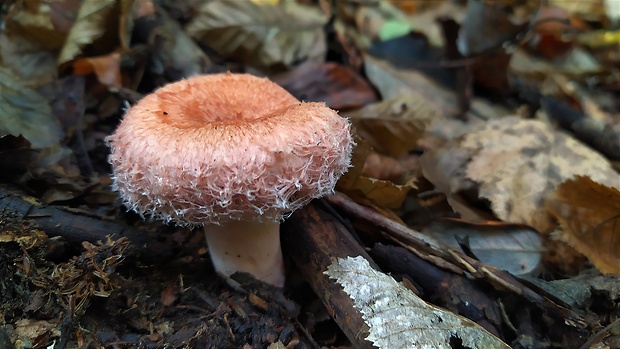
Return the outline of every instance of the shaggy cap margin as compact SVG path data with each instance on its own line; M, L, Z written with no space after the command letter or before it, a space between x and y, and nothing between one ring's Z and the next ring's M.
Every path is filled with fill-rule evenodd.
M284 89L269 80L248 75L227 73L194 77L167 85L146 96L128 111L115 133L106 139L111 149L109 160L113 168L114 189L118 191L126 206L143 216L188 225L218 224L230 220L280 221L311 200L332 192L337 180L349 168L353 142L351 138L349 121L322 103L301 103Z

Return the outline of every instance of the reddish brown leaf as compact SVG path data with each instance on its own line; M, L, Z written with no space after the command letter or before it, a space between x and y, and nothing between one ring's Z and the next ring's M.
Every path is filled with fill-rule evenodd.
M408 192L412 189L416 188L414 179L409 180L405 185L398 185L390 181L367 177L362 174L367 157L370 152L370 145L361 138L357 137L354 139L357 144L353 151L352 162L352 168L340 178L337 188L352 196L362 199L369 199L381 207L386 208L399 208L405 199Z
M307 101L323 101L330 107L339 110L344 110L358 108L378 100L378 97L372 86L357 72L349 67L332 62L327 62L320 64L304 64L288 72L275 77L275 81L286 89L298 98Z
M419 157L418 155L407 155L398 159L396 158L380 154L376 152L371 152L368 156L364 164L362 174L365 176L378 179L392 181L398 183L402 183L402 180L405 176L420 172Z

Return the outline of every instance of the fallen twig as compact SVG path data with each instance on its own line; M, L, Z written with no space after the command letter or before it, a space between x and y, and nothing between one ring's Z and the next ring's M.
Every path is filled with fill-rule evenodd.
M553 314L565 319L567 324L577 328L584 328L589 325L587 321L564 304L558 304L559 300L545 294L541 294L526 286L509 273L494 268L461 253L447 249L447 252L441 249L441 245L423 234L384 216L372 209L358 204L342 193L337 193L325 199L342 208L356 216L373 224L383 229L385 236L419 256L427 253L438 257L452 265L458 266L478 279L485 279L495 286L501 289L512 292L522 297ZM432 261L434 259L427 256L426 260Z
M38 228L51 237L58 236L71 243L81 244L84 240L95 244L98 241L106 241L108 235L115 239L126 237L131 243L129 254L157 259L167 256L172 256L172 248L158 241L157 236L123 224L99 219L68 211L56 206L46 206L38 203L35 198L25 195L15 188L0 186L0 218L5 225L13 222L15 226L21 226L22 222L28 222L31 228Z

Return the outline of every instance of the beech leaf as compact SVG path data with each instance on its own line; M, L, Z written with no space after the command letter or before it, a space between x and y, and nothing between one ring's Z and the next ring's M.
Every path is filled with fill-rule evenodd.
M547 232L555 228L555 224L550 218L548 213L541 208L548 193L565 180L578 175L587 175L598 182L614 186L620 185L620 176L613 169L610 163L600 154L573 138L561 132L556 131L542 121L521 119L516 116L488 121L482 128L466 135L461 143L461 148L471 150L472 157L466 168L466 177L480 184L479 195L491 201L491 207L496 216L507 222L524 223L534 227L541 232Z

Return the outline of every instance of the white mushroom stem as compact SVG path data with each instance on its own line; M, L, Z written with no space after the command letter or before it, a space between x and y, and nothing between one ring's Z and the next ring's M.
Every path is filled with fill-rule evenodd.
M285 278L283 260L279 233L281 224L272 222L266 223L239 221L230 221L219 225L205 225L204 229L209 251L215 270L230 281L230 276L238 271L252 274L255 278L279 287L283 287Z

